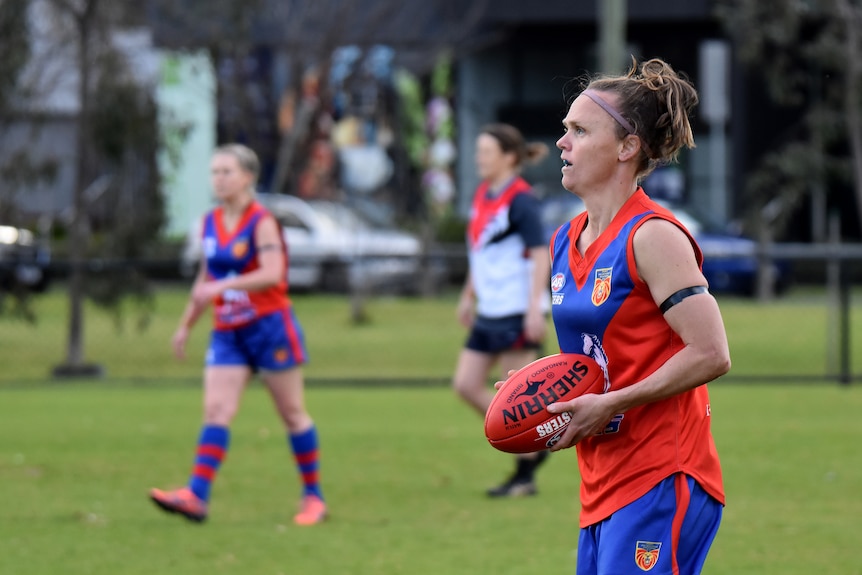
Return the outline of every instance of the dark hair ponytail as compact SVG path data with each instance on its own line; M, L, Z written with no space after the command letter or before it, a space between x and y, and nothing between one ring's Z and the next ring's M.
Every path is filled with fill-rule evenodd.
M514 153L516 157L516 164L518 168L526 164L530 165L540 162L550 151L546 144L539 142L526 142L521 132L514 126L503 123L494 123L486 125L480 130L480 134L487 134L495 139L504 153Z

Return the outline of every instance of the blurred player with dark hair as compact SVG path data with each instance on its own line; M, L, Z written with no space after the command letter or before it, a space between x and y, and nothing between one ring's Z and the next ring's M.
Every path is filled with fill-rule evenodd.
M503 374L522 367L539 356L546 331L548 306L549 256L540 217L538 200L531 192L531 186L519 175L523 166L543 158L549 149L543 143L526 143L518 129L508 124L491 124L483 128L476 140L476 166L482 181L475 193L468 230L469 273L461 294L457 312L460 322L471 331L457 362L453 385L458 394L483 417L494 394L488 382L492 369L497 362ZM493 497L532 495L537 492L533 473L549 454L545 451L537 454L518 455L514 473L502 484L486 492Z

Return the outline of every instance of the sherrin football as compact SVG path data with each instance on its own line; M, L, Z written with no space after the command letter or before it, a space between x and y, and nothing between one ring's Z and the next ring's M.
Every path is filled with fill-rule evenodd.
M528 453L541 451L552 446L558 441L572 418L569 413L552 414L545 409L552 403L567 401L586 394L603 392L605 381L603 370L593 358L581 354L565 353L552 355L538 359L512 374L497 391L486 413L484 427L486 436L490 444L498 450L509 453Z

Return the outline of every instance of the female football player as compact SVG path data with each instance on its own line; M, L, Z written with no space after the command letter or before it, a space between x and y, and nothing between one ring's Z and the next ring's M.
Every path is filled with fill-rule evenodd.
M304 406L302 366L307 359L302 330L294 314L287 292L287 250L280 227L274 217L255 200L254 189L259 172L259 161L252 150L243 145L231 144L216 148L211 160L211 179L218 206L204 217L202 262L191 292L191 296L171 342L177 358L183 358L190 330L205 310L212 305L214 320L204 374L203 423L188 484L182 488L170 491L152 489L149 496L160 508L198 522L207 518L211 487L229 446L229 427L238 409L243 391L254 373L258 373L266 385L285 428L303 486L300 508L293 521L300 525L312 525L324 520L327 511L318 478L319 458L316 426Z
M540 143L527 144L518 128L505 124L492 124L483 128L477 138L475 159L478 173L482 181L475 193L468 229L469 271L457 308L458 320L471 331L458 359L453 382L456 392L483 417L494 395L488 382L492 368L498 363L503 374L522 367L539 356L545 335L548 298L549 259L537 199L531 192L531 186L519 175L523 166L543 158L547 153L547 146ZM547 456L546 452L517 456L515 472L502 484L488 490L488 495L494 497L532 495L536 493L534 472Z
M595 352L606 358L609 390L548 406L551 413L570 412L572 420L554 451L576 445L581 479L581 502L577 575L612 573L699 573L719 525L725 501L720 464L710 428L711 412L706 383L728 372L731 364L722 316L701 272L702 254L693 237L668 211L650 199L638 184L654 167L674 160L682 147L694 147L689 115L699 99L693 86L666 63L657 59L634 64L626 76L594 78L571 104L563 123L564 133L557 143L563 164L562 185L583 200L587 210L559 228L551 241L552 313L561 352Z

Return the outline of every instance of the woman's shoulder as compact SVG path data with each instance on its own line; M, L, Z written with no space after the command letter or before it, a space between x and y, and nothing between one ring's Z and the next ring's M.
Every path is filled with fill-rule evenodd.
M529 187L521 190L513 196L512 201L513 204L517 202L518 203L530 205L539 205L539 199L533 192L532 188Z

